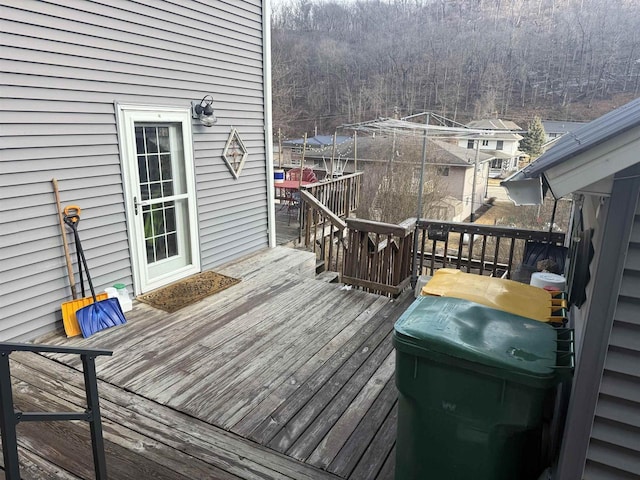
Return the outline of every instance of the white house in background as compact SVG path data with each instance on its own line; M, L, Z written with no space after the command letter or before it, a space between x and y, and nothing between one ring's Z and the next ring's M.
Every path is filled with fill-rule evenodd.
M458 146L466 149L473 150L477 148L482 152L494 157L490 164L490 177L501 177L513 171L517 170L519 159L526 155L519 150L519 141L523 138L518 132L522 129L514 122L497 119L485 119L470 122L466 126L473 129L487 130L487 134L475 134L463 135L457 138L457 142Z

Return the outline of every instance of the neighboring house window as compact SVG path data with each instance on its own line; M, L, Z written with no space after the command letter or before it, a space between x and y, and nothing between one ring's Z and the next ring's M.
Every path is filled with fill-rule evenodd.
M488 146L489 144L489 140L482 140L482 146Z
M498 140L496 144L496 150L503 150L504 146L504 141L502 140Z
M437 171L438 175L443 176L449 176L449 167L437 167Z
M468 140L467 145L467 149L473 149L474 147L474 140Z
M493 159L490 165L492 169L502 169L503 161L502 159Z

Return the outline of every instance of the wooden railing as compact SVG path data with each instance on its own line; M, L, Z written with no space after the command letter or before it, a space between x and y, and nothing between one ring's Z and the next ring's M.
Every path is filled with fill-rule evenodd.
M411 278L411 260L413 237L415 229L415 219L409 219L397 225L357 219L347 219L348 239L344 259L342 278L343 283L353 285L374 293L390 295L398 295L408 284Z
M345 246L346 219L357 209L360 189L360 178L363 172L358 172L341 177L301 187L300 194L303 206L301 213L301 226L300 241L308 248L316 253L317 260L323 264L324 269L341 273Z
M408 219L398 225L353 218L349 217L358 204L359 182L360 172L330 181L304 186L299 190L302 203L300 241L314 252L325 270L339 272L342 282L373 292L388 295L397 295L414 279L421 275L433 275L436 269L445 267L454 268L477 274L513 278L516 268L521 265L527 248L536 243L542 243L553 249L562 248L565 237L564 233L549 232L479 224Z
M357 210L360 190L360 178L363 172L357 172L355 173L301 187L306 190L338 217L345 218L349 217L352 211Z
M460 223L422 220L417 223L418 256L417 275L426 274L432 276L436 269L445 267L457 269L472 273L512 278L516 267L523 262L523 256L528 243L535 242L547 243L552 247L564 245L565 233L549 232L470 223Z

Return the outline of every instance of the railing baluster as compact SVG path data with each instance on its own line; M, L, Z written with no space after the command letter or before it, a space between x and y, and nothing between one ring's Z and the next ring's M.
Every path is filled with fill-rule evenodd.
M456 267L459 271L461 264L462 252L464 240L464 239L462 231L459 235L458 251L457 258L457 265Z
M511 241L509 253L509 258L507 268L507 278L511 278L511 273L513 260L515 244L516 239L511 237Z
M495 278L496 274L498 262L499 254L500 237L498 236L497 235L496 240L495 249L493 263L493 267L492 274Z
M472 232L470 235L468 247L468 253L467 272L469 273L471 272L471 268L473 259L473 251L474 235Z
M432 249L430 267L430 271L429 275L433 276L435 269L435 262L436 254L437 240L433 239L432 242Z
M487 235L483 235L482 247L480 263L480 275L484 275L485 260L485 256L487 240Z
M449 242L450 231L446 232L444 248L443 261L443 268L447 268L448 250L448 246Z
M331 223L329 227L330 234L327 240L328 240L329 246L329 250L327 263L329 267L331 266L333 257L333 231L334 227ZM323 237L323 243L325 240L324 235ZM323 232L324 230L325 226L323 224Z

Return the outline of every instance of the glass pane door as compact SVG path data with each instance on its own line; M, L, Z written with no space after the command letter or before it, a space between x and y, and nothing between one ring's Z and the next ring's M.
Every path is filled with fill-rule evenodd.
M143 124L135 123L136 154L139 182L139 201L136 206L142 216L142 234L138 237L143 239L148 279L164 275L191 263L191 249L188 241L189 231L188 205L189 197L186 185L182 132L179 124Z

